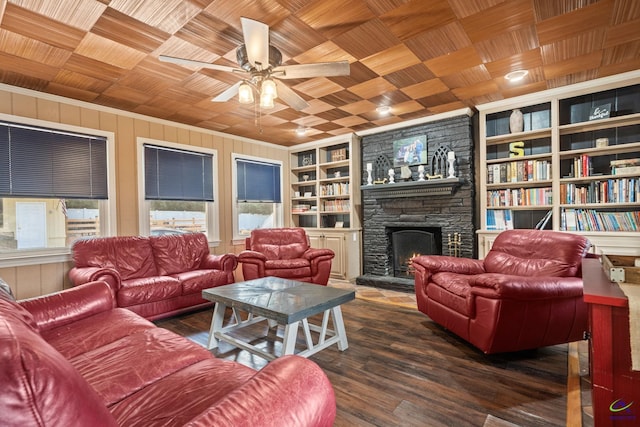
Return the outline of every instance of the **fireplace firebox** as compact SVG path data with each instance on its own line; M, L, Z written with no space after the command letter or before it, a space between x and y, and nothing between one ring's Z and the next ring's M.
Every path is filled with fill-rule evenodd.
M441 229L437 227L409 228L387 227L388 242L390 243L390 260L389 264L393 266L393 276L403 278L413 278L411 266L411 259L416 256L423 255L437 255L441 253L440 249L442 245Z

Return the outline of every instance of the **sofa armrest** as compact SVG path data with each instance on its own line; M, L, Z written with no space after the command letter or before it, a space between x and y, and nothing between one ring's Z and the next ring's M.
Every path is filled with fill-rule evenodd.
M583 282L581 278L573 277L555 277L545 276L539 277L507 275L496 273L488 273L475 276L469 279L472 294L479 295L489 298L506 298L524 300L566 298L572 298L582 296L583 292Z
M443 255L423 255L413 258L412 263L419 265L432 274L439 272L447 272L470 275L482 274L484 271L483 261L469 258L462 258Z
M328 427L333 425L336 413L335 395L331 384L322 369L315 363L299 356L290 355L275 359L259 371L241 387L232 391L208 410L202 413L186 425L191 426L226 426L230 427L242 425L256 427Z
M238 263L238 259L236 255L231 253L228 253L219 255L210 254L203 258L201 262L200 267L206 269L212 269L219 270L227 272L234 271Z
M73 286L77 286L86 283L96 281L105 281L111 286L114 292L117 292L120 287L121 279L119 272L113 268L99 267L74 267L69 271L68 275Z
M331 259L335 257L335 253L330 249L313 248L309 248L302 254L302 258L304 258L312 262L315 258L322 257L326 258L327 256Z
M247 262L256 264L259 263L265 263L268 259L263 253L251 250L242 250L238 255L238 262Z
M20 305L32 314L41 332L71 323L105 311L111 310L116 307L115 299L109 284L103 281L97 281L84 284L52 294L19 301Z

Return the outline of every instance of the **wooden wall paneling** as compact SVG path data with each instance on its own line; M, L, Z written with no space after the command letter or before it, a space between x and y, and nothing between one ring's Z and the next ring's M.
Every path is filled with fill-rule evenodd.
M0 90L0 113L7 114L12 114L12 94L9 92L4 91Z
M172 126L164 125L164 137L161 139L165 141L176 142L178 141L177 128Z
M80 122L82 127L93 129L100 129L100 116L99 111L94 109L82 108L80 110Z
M159 140L163 140L164 136L164 126L161 124L157 122L150 122L149 127L149 138Z
M66 124L76 126L81 126L81 107L75 105L71 105L66 103L59 103L60 113L60 122ZM18 115L23 115L21 114L15 114Z
M59 291L65 288L65 277L67 276L68 270L66 270L66 263L51 263L49 264L42 264L40 271L40 279L41 283L40 290L41 294L48 294Z
M117 122L116 149L117 199L118 223L118 235L134 235L138 234L138 206L136 178L136 141L134 129L134 119L123 116L118 116Z
M24 299L38 296L43 294L41 280L42 280L41 265L32 265L28 266L21 266L16 268L16 299Z
M16 267L6 267L4 268L0 268L0 278L6 282L10 287L14 295L17 295L17 276Z
M37 110L37 115L38 119L53 122L60 122L60 114L59 103L57 102L40 98L36 98Z
M11 103L12 109L11 114L19 116L29 117L33 118L37 117L37 108L35 98L27 95L13 93L11 99Z

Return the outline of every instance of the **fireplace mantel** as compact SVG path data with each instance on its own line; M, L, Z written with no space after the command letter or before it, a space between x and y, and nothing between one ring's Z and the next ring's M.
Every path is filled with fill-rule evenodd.
M441 179L437 179L421 181L412 181L370 185L362 185L360 190L377 199L420 197L438 195L450 195L454 193L456 189L464 183L464 179L460 178L445 178Z

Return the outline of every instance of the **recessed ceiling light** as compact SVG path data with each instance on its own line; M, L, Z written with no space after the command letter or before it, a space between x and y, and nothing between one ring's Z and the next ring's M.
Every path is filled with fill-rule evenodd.
M380 115L385 115L390 113L391 111L391 107L389 106L379 106L381 107L377 107L376 110Z
M508 81L515 82L520 81L525 78L524 77L528 75L528 70L518 70L510 72L509 73L505 75L505 79L510 80Z
M299 136L304 136L306 134L307 130L307 128L305 127L298 127L296 130L296 134Z

